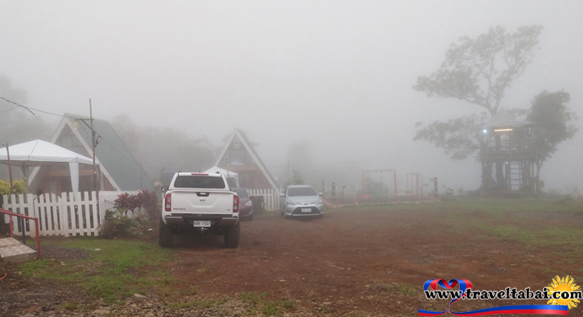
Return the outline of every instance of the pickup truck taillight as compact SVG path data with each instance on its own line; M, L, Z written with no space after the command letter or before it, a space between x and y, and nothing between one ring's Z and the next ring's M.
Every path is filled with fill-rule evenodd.
M170 212L171 210L171 193L167 193L164 198L164 209L166 212Z
M238 212L239 210L239 197L236 195L234 195L233 198L233 212Z

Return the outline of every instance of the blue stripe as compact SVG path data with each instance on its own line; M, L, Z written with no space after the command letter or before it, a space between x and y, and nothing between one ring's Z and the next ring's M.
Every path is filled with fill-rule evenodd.
M418 314L420 314L435 315L435 316L444 314L448 311L446 310L447 311L438 312L430 311L419 309L418 310Z

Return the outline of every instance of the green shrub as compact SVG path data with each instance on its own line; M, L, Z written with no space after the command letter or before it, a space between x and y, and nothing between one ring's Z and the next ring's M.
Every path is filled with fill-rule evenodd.
M149 221L156 219L156 216L160 209L158 202L158 198L155 192L146 190L141 190L136 194L123 193L118 195L117 199L114 202L114 207L126 216L128 211L132 211L132 217L137 209L138 213L142 209L146 211Z
M139 219L133 219L127 216L124 211L116 210L117 211L106 210L105 219L99 230L99 235L103 238L107 239L127 237L141 237L148 232L149 228L141 223Z
M22 194L27 193L26 185L24 179L16 179L14 180L13 181L13 194ZM0 195L10 195L10 182L8 181L4 181L0 180Z
M100 236L107 239L121 237L141 237L152 231L150 227L154 224L159 207L157 195L153 191L141 190L136 194L120 193L114 203L115 210L106 210L105 219L104 223L100 228ZM139 211L146 210L145 216ZM128 216L128 211L131 211L131 217Z

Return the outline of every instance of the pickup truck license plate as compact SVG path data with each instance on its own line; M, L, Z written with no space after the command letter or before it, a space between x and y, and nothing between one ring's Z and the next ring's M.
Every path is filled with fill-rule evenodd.
M193 227L211 227L211 221L193 221Z
M303 208L302 207L301 212L306 213L307 212L311 212L311 208Z

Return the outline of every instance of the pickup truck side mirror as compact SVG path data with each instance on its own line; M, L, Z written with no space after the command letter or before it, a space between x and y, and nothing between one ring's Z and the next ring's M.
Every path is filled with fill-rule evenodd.
M165 193L168 189L166 186L162 186L161 189L162 193Z

